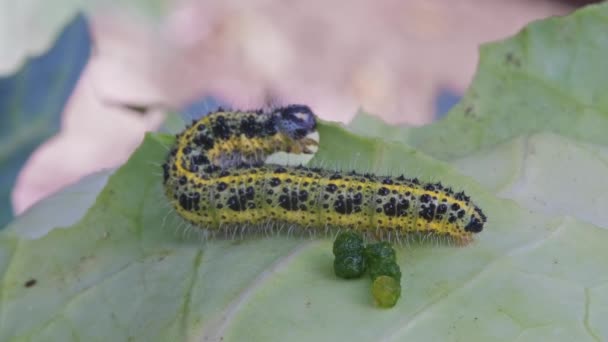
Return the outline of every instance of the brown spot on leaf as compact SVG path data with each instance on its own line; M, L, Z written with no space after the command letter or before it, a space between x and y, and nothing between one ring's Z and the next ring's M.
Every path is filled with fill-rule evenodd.
M506 63L509 65L511 65L517 67L521 67L521 60L516 56L512 53L510 52L506 54L505 59Z

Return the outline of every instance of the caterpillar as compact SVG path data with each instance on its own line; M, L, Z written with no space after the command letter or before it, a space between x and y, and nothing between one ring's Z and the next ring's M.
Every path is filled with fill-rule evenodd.
M183 219L208 232L224 230L235 232L244 227L259 227L270 224L295 226L302 230L322 230L349 229L383 240L398 239L412 233L440 235L466 242L483 229L486 217L464 192L455 192L439 183L424 183L415 178L380 176L368 173L344 172L313 167L265 164L266 157L276 152L311 154L318 142L309 136L316 132L317 117L307 105L290 105L266 111L231 111L220 109L192 123L176 136L176 144L170 149L166 162L162 165L165 194L174 209Z

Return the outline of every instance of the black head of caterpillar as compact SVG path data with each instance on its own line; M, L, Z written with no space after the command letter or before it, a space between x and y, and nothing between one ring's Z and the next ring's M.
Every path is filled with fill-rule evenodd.
M384 177L368 174L346 173L325 169L262 164L267 156L277 151L296 153L310 153L309 147L315 143L305 136L315 131L316 119L309 107L294 105L267 112L234 112L218 111L197 121L181 133L164 166L166 195L180 216L195 225L215 232L222 227L237 230L244 227L268 226L268 222L310 229L353 229L380 239L397 239L409 233L435 234L455 238L459 241L466 241L483 229L486 218L482 211L462 192L456 193L438 183L426 183L403 177Z
M486 216L479 207L475 206L470 219L468 223L463 230L474 233L478 233L482 231L483 227L487 220Z
M293 139L301 139L316 131L316 118L314 114L308 106L300 105L290 105L290 106L279 108L272 113L276 117L278 129L286 135Z

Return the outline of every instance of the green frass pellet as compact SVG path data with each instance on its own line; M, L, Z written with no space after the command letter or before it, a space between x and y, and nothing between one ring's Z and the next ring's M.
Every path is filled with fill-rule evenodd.
M341 255L336 257L334 261L334 271L336 275L341 278L349 279L358 278L362 276L365 271L366 266L365 259L362 254L355 254L351 255Z
M386 242L367 245L364 252L372 281L372 295L376 304L381 307L385 308L389 308L394 306L398 300L401 294L401 273L400 268L396 261L396 253L392 246Z
M368 262L368 263L372 264L380 261L384 262L389 261L396 262L396 254L394 250L391 245L387 242L378 242L380 243L370 244L365 247L364 253Z
M372 286L372 295L374 299L375 304L380 307L385 308L389 308L394 307L400 297L401 293L401 286L399 281L394 278L390 276L383 275L378 277L373 281Z
M363 253L364 247L362 236L358 233L351 231L339 233L334 242L333 251L335 256L334 265L334 272L338 277L348 279L357 278L362 276L366 269L366 261Z
M393 278L398 281L402 280L401 279L401 273L399 265L396 262L388 260L384 261L385 260L370 264L369 268L370 274L372 281L376 279L377 277L382 276L389 276Z
M333 247L333 253L335 256L344 255L359 254L363 254L364 247L362 235L353 231L347 231L345 232L339 233L334 242Z

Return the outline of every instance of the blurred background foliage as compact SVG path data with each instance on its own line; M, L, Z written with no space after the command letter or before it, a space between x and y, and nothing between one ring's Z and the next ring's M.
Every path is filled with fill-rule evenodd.
M9 222L13 215L13 210L10 197L14 182L23 165L38 146L59 131L62 112L67 100L72 93L83 69L89 58L91 45L88 25L83 15L79 14L73 18L63 30L49 51L40 56L31 58L14 74L0 78L0 150L0 227ZM51 182L53 177L53 170L46 170Z

